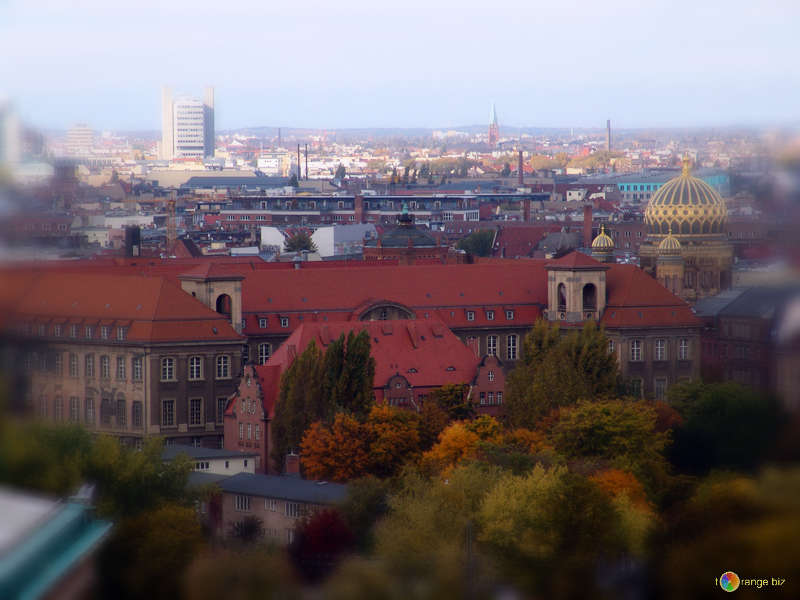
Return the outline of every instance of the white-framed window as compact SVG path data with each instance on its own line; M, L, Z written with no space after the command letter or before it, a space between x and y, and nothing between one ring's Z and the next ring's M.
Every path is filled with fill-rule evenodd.
M479 402L481 406L485 405L486 403L486 396L485 392L480 392L479 397Z
M682 338L679 340L678 355L679 360L688 360L690 356L689 349L689 340L686 338Z
M259 318L258 322L259 324L259 328L264 329L268 327L268 319L266 318Z
M141 381L143 376L142 367L142 357L134 357L132 360L132 379L135 381Z
M54 372L58 375L63 375L63 355L59 352L54 353L54 362L53 366L54 368Z
M294 529L286 529L286 536L287 544L292 544L294 541L295 537L295 533Z
M271 498L264 498L264 510L268 510L272 512L277 512L277 503L278 505L277 499Z
M239 439L242 440L244 439L244 425L243 423L239 423Z
M107 340L109 339L110 331L110 327L108 326L101 326L100 331L100 336L102 340Z
M635 362L642 361L642 340L638 339L632 339L630 345L630 360Z
M70 352L69 359L69 375L72 377L78 377L79 375L78 355Z
M506 319L509 320L514 320L514 310L507 310L505 311Z
M117 364L116 369L116 376L118 380L126 380L126 358L123 356L118 356L116 360Z
M231 377L230 364L230 357L227 355L219 355L216 360L216 379L228 379Z
M69 402L69 420L74 423L77 423L80 419L80 404L79 397L75 396L71 396Z
M196 426L202 425L202 398L191 398L189 401L189 425Z
M475 312L473 311L467 311L466 314L467 321L474 321L475 319Z
M496 403L499 405L501 405L503 401L503 393L502 391L498 391L496 394Z
M202 370L203 362L201 356L191 356L189 359L189 380L201 380L203 376Z
M642 388L643 388L642 384L643 382L641 378L634 378L630 380L631 395L639 399L642 395Z
M94 397L91 395L87 395L85 399L85 417L86 423L91 425L95 423L95 408Z
M264 365L269 359L271 355L272 347L271 343L260 343L258 346L258 364Z
M250 440L252 439L252 425L253 424L249 423L247 425L247 439Z
M94 336L93 327L91 326L85 326L84 334L86 339L92 339Z
M54 337L61 337L62 333L62 327L60 324L56 324L53 328L53 333Z
M659 361L663 361L667 359L667 348L665 339L660 338L656 339L655 346L655 360Z
M615 343L613 339L609 339L608 344L608 350L609 354L615 354L616 349L615 347Z
M85 375L88 379L94 377L94 354L87 354L85 357Z
M487 335L487 354L491 356L497 356L497 349L498 335Z
M57 395L54 399L54 419L57 421L63 421L64 416L63 409L63 396Z
M172 357L165 357L161 359L161 381L176 381L175 372L175 359Z
M518 336L515 334L511 334L507 336L507 350L506 355L508 360L517 360L517 347Z
M654 395L657 400L662 400L665 398L667 386L667 378L663 377L658 377L660 378L655 378L654 385Z
M289 326L289 318L287 317L280 317L280 327L283 328L288 328Z
M256 441L260 440L260 424L255 424L255 439Z
M227 401L226 397L217 397L217 404L216 419L217 423L224 423L224 414Z
M199 461L195 463L195 470L200 471L208 470L210 467L210 461ZM193 438L193 447L199 447L199 438ZM197 445L194 443L197 442Z
M125 399L121 398L117 400L117 408L116 413L117 423L118 427L125 428L127 425L127 412L126 403Z
M133 427L138 429L143 427L143 406L141 401L134 401L132 404L132 421Z
M494 393L493 391L489 391L487 394L487 401L489 405L493 405L494 403Z
M162 414L161 425L164 427L171 427L175 425L175 399L166 399L162 401Z
M127 338L127 327L119 326L121 327L117 327L117 340L120 341L125 341Z
M492 310L487 310L486 313L486 318L489 322L490 321L494 320L494 311Z
M300 503L287 501L285 505L285 515L292 518L299 518L302 512Z
M493 382L495 379L495 375L494 371L490 370L487 375L488 379L489 382Z
M70 337L73 338L77 338L78 334L78 325L73 323L70 327Z
M235 510L241 512L250 512L250 504L251 498L247 495L237 494L235 497Z

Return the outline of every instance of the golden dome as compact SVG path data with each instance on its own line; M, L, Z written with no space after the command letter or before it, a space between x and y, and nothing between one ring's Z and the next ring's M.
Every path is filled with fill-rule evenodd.
M645 210L645 220L650 234L667 234L671 229L677 235L723 234L727 216L727 210L724 200L711 186L690 174L689 161L688 157L683 160L683 172L663 185L655 194Z
M601 224L601 229L600 233L596 236L592 242L591 246L593 251L613 251L614 247L614 243L612 238L606 234L604 224Z
M681 252L681 245L679 240L673 235L671 226L670 225L669 234L658 244L658 251L659 255L679 255Z

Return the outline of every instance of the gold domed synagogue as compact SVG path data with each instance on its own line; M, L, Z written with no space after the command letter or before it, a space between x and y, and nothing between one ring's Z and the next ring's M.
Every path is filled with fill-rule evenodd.
M692 176L688 158L684 158L683 173L669 181L658 190L646 208L645 221L648 231L648 239L640 248L640 263L642 268L657 279L672 292L689 302L714 295L730 286L733 257L733 246L728 242L726 232L727 210L724 200L713 188L700 179Z

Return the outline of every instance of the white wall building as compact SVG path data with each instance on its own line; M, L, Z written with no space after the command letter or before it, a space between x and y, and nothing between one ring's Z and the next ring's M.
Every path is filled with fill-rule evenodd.
M173 98L171 89L165 86L162 90L162 136L160 155L163 160L184 159L189 158L202 159L214 156L215 145L214 128L214 87L206 87L203 100L187 97Z

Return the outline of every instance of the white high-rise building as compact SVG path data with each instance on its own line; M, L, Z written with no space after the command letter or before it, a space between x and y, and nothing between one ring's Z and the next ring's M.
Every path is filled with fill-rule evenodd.
M214 122L214 87L206 87L203 100L189 97L181 97L173 98L171 89L165 86L162 90L162 138L160 154L162 159L167 160L190 158L201 159L214 156L215 145Z
M88 155L92 152L94 145L94 132L85 124L77 124L68 130L66 136L66 147L67 155L72 156L84 156Z

